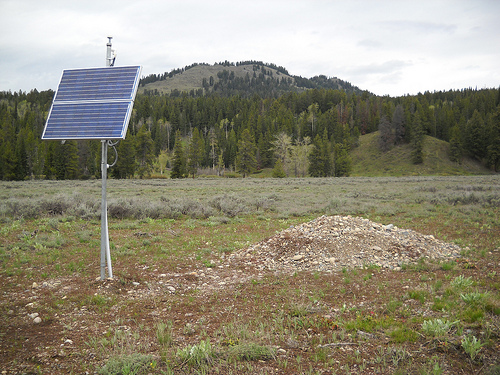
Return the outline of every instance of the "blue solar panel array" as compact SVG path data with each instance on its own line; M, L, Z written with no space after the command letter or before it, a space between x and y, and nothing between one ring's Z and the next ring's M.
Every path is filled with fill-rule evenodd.
M68 70L64 71L51 108L42 137L46 140L93 139L121 139L125 138L139 82L141 66L130 66L128 67L114 67Z

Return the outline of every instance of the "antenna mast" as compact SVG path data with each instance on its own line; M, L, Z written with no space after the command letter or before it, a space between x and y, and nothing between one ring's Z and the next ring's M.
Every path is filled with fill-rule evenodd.
M106 60L106 65L107 67L114 66L116 55L115 51L111 49L112 45L111 41L112 39L112 37L108 37L107 49Z

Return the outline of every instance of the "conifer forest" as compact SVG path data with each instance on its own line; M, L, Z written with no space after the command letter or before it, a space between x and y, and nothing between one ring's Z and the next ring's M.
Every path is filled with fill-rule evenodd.
M350 151L357 146L361 135L378 131L379 147L384 152L402 143L412 145L412 163L421 163L423 159L422 148L425 135L449 142L449 158L458 163L466 156L476 159L494 171L500 169L500 91L496 89L469 89L422 93L400 97L377 96L365 91L324 88L285 90L285 82L281 82L281 92L267 95L265 91L247 89L244 95L234 90L230 93L202 90L164 95L147 92L137 95L126 138L117 144L118 158L116 165L108 171L112 178L144 178L168 176L172 178L196 177L201 174L245 177L254 172L266 168L272 168L274 177L297 176L348 176L350 172ZM41 137L54 94L51 90L39 92L35 89L29 92L0 92L0 180L52 179L79 179L100 178L101 141L42 141Z

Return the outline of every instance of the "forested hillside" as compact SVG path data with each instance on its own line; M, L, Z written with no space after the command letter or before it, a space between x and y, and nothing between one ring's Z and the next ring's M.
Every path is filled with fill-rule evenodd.
M222 96L229 96L238 95L244 98L251 98L254 94L268 98L276 98L287 92L301 92L308 89L328 89L343 90L349 93L354 92L359 94L363 91L351 84L335 77L329 78L323 75L310 78L290 75L286 69L272 64L265 64L260 61L246 61L235 63L225 61L213 65L205 64L193 64L181 69L175 69L168 73L158 74L153 74L141 79L140 92L152 95L160 95L165 94L175 97L180 96L185 93L192 97L216 93Z
M466 157L475 158L493 170L500 168L500 133L499 90L491 89L436 92L395 98L374 96L369 93L322 88L299 90L286 91L279 95L264 96L254 93L249 97L211 93L200 95L181 94L167 95L138 94L127 136L118 146L118 163L108 172L115 178L144 178L149 176L196 177L199 173L232 176L239 175L244 176L263 168L273 168L273 176L345 176L351 173L351 151L358 146L360 135L379 131L378 142L381 151L387 152L399 144L407 144L411 149L411 163L423 163L425 156L423 150L425 135L449 142L449 158L458 164ZM40 138L54 93L50 91L38 92L34 90L29 93L0 92L0 178L4 180L20 180L34 178L61 179L100 177L100 141L41 142Z

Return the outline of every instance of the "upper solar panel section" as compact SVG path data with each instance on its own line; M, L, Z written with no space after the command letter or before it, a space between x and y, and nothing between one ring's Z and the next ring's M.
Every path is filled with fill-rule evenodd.
M64 70L54 101L76 101L99 100L133 100L134 88L138 74L139 67L134 66L130 67L111 67L90 69Z
M138 88L141 66L129 66L127 67L114 67L67 70L63 71L62 77L55 95L42 137L42 139L64 140L73 139L124 139L130 119L133 105Z

